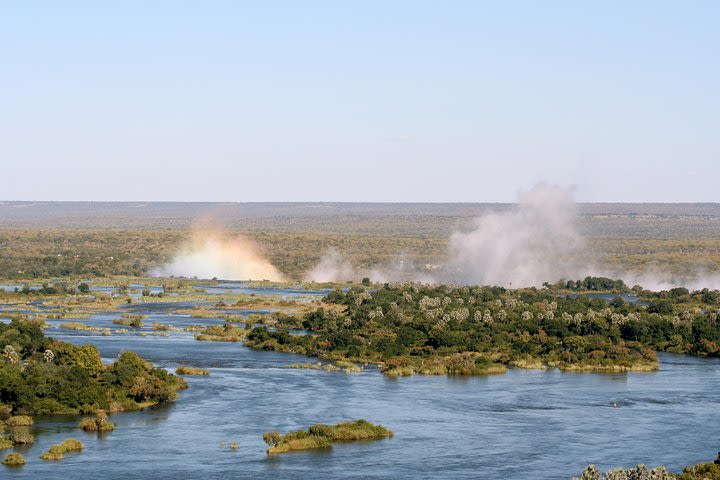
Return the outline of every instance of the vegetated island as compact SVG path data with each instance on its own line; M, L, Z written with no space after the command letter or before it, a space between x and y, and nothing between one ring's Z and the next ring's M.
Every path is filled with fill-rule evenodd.
M207 369L201 368L182 365L177 367L175 371L177 375L184 375L205 376L210 375L210 371Z
M29 415L46 414L73 414L105 411L114 412L134 410L175 399L178 390L187 387L185 380L153 365L132 352L125 352L111 365L104 365L96 347L90 345L78 346L46 337L38 322L14 318L10 324L0 324L0 403L5 411Z
M573 480L720 480L720 451L717 458L714 462L702 463L692 466L686 466L681 473L675 474L669 472L666 467L659 467L649 468L643 464L638 465L629 469L616 468L603 473L594 465L589 465L582 473L580 477L573 477Z
M282 435L276 431L269 432L263 435L263 439L268 446L267 453L272 454L284 453L289 451L328 448L335 442L343 442L361 440L369 440L393 437L393 432L380 425L375 425L365 420L360 419L352 422L339 423L335 425L316 424L307 430L299 430Z
M376 288L356 286L344 291L337 289L325 297L326 306L300 316L278 315L273 330L260 326L244 332L246 345L258 349L304 354L325 359L378 364L385 375L442 374L475 375L505 372L508 367L535 368L556 368L573 371L650 371L658 368L656 350L704 356L720 356L720 326L717 318L720 307L720 292L705 289L691 293L684 287L656 293L634 288L642 302L629 302L618 296L610 302L581 295L571 295L585 285L596 291L607 285L619 293L631 291L622 281L589 277L584 281L552 286L512 290L501 287L465 287L445 285L385 284ZM289 328L311 330L310 335L291 335Z

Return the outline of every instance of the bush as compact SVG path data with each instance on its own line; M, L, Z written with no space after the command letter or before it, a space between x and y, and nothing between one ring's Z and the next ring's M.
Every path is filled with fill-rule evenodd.
M83 443L76 439L65 439L62 443L51 446L48 451L40 455L40 458L44 460L59 460L63 459L65 453L70 452L80 452L84 447Z
M116 428L114 424L110 422L106 414L100 411L95 418L86 418L82 420L79 426L82 430L89 431L97 431L101 432L110 431L114 430Z
M16 427L11 429L11 437L14 444L19 445L29 444L34 442L34 437L30 431L30 427Z
M21 465L26 463L25 459L23 455L19 453L10 453L3 459L2 464L10 466Z
M16 415L18 416L13 416L6 420L6 424L8 427L25 426L30 426L34 423L32 417L24 415Z
M301 450L330 447L332 442L343 441L351 441L365 439L379 439L393 436L391 431L379 425L375 425L364 420L355 420L357 421L340 423L332 426L323 424L317 424L310 427L307 432L300 430L283 435L276 431L270 432L263 435L263 439L269 447L267 451L270 454L282 453L293 450Z
M205 376L210 374L210 370L206 369L199 368L187 366L180 366L176 368L176 373L182 375L194 375Z

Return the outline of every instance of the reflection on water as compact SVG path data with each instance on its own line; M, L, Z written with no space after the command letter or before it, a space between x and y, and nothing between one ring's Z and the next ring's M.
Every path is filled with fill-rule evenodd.
M237 343L197 342L189 332L171 332L169 337L142 336L138 333L103 335L57 329L55 320L47 335L79 344L97 344L103 357L110 360L125 350L133 350L169 370L181 364L212 369L209 377L187 377L190 386L177 402L137 412L111 415L118 429L101 438L78 430L79 417L41 417L34 427L37 443L19 450L27 456L28 464L18 469L1 469L5 478L168 478L449 478L556 479L578 474L587 463L596 463L603 469L640 463L663 464L677 470L683 465L713 459L718 448L717 427L720 422L720 360L661 354L661 371L648 373L598 374L519 370L487 377L453 377L419 376L389 379L370 366L358 374L280 368L290 363L308 360L296 355L251 350ZM396 437L384 441L338 444L327 450L267 457L261 434L270 430L288 431L320 422L335 422L363 418L391 427ZM49 446L71 436L85 441L86 449L59 462L42 462L37 456ZM143 323L206 324L222 321L171 315L159 307ZM92 325L109 327L118 314L101 314L87 321ZM232 452L226 444L235 441L240 447Z

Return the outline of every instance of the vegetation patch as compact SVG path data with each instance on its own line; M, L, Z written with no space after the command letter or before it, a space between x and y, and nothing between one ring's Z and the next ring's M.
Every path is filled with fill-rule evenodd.
M215 325L203 328L197 332L194 339L201 341L217 341L234 342L243 341L247 335L247 330L235 326L227 322L225 325Z
M346 422L333 425L318 424L311 427L306 431L300 430L283 435L275 431L264 434L263 439L269 447L266 453L271 454L282 453L295 450L305 450L331 447L333 442L379 439L392 437L394 433L382 426L373 424L362 419L351 422Z
M3 459L2 464L9 466L17 466L26 464L25 458L22 454L14 452L9 454Z
M175 399L177 390L188 386L181 377L169 374L166 370L157 368L132 352L125 352L111 365L104 365L97 349L92 345L78 346L46 337L39 325L15 318L10 324L0 324L0 403L7 405L14 412L25 415L48 414L73 414L94 412L102 410L131 410ZM11 417L9 424L28 421L23 417Z
M94 418L86 418L82 420L80 424L80 428L85 431L92 431L105 432L112 431L116 428L114 424L110 421L107 415L103 412L99 412Z
M180 366L176 368L176 373L182 375L190 375L205 376L210 375L210 371L207 369L193 367L187 366Z
M582 281L562 282L542 288L510 290L500 287L464 287L445 285L387 284L370 290L361 285L331 292L324 298L324 307L299 315L273 317L274 329L258 326L247 332L245 344L252 348L315 356L332 362L375 363L388 377L418 374L439 375L486 375L506 372L507 368L558 369L570 371L619 372L657 370L657 351L719 357L720 353L720 292L706 289L691 292L681 287L655 293L637 287L629 288L621 281L598 277L588 277ZM618 297L610 301L578 295L577 291L603 291L633 291L639 301L634 303ZM289 330L299 328L312 331L311 335L292 335Z
M140 314L130 314L126 313L121 316L122 317L114 320L113 319L113 323L126 326L130 326L136 328L140 328L143 326L142 321L145 316Z
M72 452L78 452L83 450L84 444L80 441L76 439L67 439L62 442L63 443L52 445L48 451L40 455L40 458L44 460L61 460L64 456L65 453Z
M5 423L8 427L29 426L33 425L33 421L32 417L24 415L15 415L17 416L12 416L5 421Z
M675 474L669 472L666 467L661 467L648 468L644 463L628 469L620 468L611 469L603 473L594 465L590 465L584 469L580 477L573 477L573 480L720 480L720 452L717 459L714 462L702 463L692 466L685 466L681 473Z

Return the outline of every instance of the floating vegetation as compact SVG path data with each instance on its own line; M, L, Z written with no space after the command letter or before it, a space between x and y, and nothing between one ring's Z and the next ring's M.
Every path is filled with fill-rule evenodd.
M210 375L210 371L207 369L193 367L187 366L180 366L176 368L176 373L182 375L188 375L205 376Z
M331 447L333 442L339 442L387 438L393 436L393 432L380 425L376 425L361 419L351 422L346 422L333 425L318 424L310 427L307 431L300 430L283 435L276 431L270 432L263 435L263 439L269 447L266 453L271 454L283 453L293 450L304 450Z

